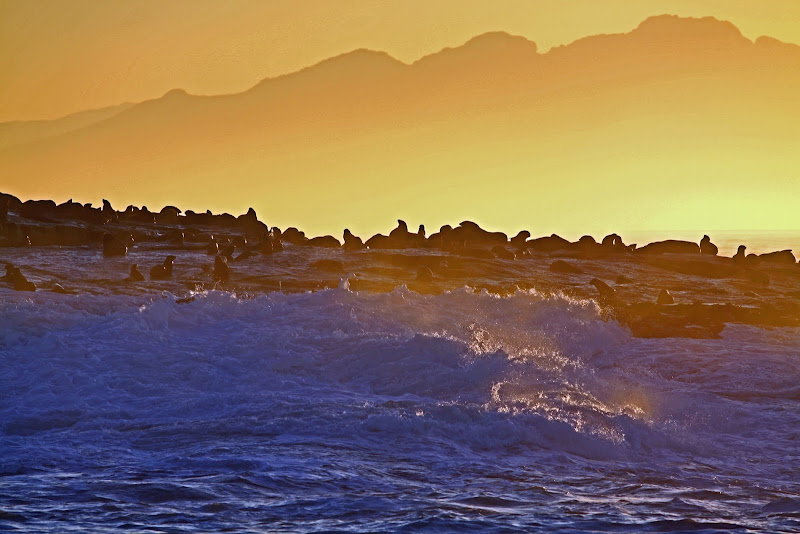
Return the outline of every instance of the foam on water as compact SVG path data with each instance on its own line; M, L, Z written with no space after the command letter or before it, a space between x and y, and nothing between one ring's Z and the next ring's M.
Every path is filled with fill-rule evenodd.
M202 523L204 529L371 530L407 527L437 530L472 528L620 529L647 522L651 529L708 527L799 528L800 482L796 473L800 448L800 331L729 327L721 340L638 340L620 325L603 319L595 303L522 291L505 298L467 288L430 297L401 288L386 294L354 294L344 282L339 289L303 294L275 293L254 297L211 291L182 304L170 293L160 297L33 294L0 299L0 424L0 525L27 531L62 531L68 525L159 530Z

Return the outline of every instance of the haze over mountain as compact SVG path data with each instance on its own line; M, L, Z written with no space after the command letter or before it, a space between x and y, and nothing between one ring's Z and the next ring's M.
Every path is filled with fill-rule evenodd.
M433 228L469 218L501 230L530 229L538 233L697 228L796 229L800 181L797 156L800 145L800 47L765 37L750 42L732 24L711 18L689 19L665 15L649 18L630 33L592 36L540 54L534 42L500 32L487 33L407 65L380 51L355 50L288 75L267 79L241 94L196 97L176 88L158 99L53 121L0 124L0 173L3 190L20 196L96 202L106 197L117 207L146 204L153 210L170 203L185 208L243 213L250 205L271 225L297 225L311 233L339 233L344 225L362 234L386 229L398 217Z

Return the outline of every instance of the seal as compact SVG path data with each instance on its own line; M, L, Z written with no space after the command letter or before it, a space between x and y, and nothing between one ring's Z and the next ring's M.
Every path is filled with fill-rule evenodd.
M708 235L704 235L700 243L700 250L701 254L717 256L718 252L718 247L712 243Z
M343 245L344 250L348 251L361 250L366 248L361 238L352 234L349 229L345 229L343 235Z
M226 257L220 254L215 257L214 269L213 274L213 280L221 282L227 282L230 278L230 268Z
M614 289L600 279L594 278L589 282L599 291L600 302L607 304L614 303L616 300L616 293Z
M2 279L10 282L13 288L18 291L36 291L36 285L28 280L17 267L9 263L5 265L7 274L3 276Z
M172 278L173 267L173 263L177 256L170 255L167 256L162 265L158 265L151 268L150 273L150 280L164 280Z
M145 279L144 275L138 270L138 264L132 264L130 270L129 281L144 281Z

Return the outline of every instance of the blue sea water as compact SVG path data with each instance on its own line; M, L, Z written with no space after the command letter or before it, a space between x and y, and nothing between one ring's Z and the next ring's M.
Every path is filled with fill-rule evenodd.
M623 326L603 320L595 303L522 291L504 298L466 288L434 297L400 288L388 294L355 293L344 284L338 289L308 293L241 296L215 291L198 293L192 302L181 303L172 295L58 295L51 293L0 293L0 530L31 532L481 531L800 531L800 330L728 326L719 340L634 339Z

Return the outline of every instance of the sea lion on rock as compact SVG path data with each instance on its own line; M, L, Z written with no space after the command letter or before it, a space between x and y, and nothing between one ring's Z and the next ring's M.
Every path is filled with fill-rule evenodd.
M407 224L402 220L398 220L398 226L391 231L387 239L380 242L384 248L399 249L424 247L426 241L424 235L424 227L422 227L422 233L418 233L414 234L408 231Z
M104 199L102 201L103 206L101 212L103 219L104 223L111 222L118 222L119 218L118 214L113 208L108 200Z
M740 245L736 253L733 257L733 261L738 263L743 262L746 260L746 246L744 245Z
M527 241L531 235L529 231L523 230L518 233L515 237L511 238L510 243L514 248L518 250L527 248Z
M671 295L668 290L662 289L659 293L657 299L657 304L662 305L669 305L674 304L674 299Z
M462 243L468 246L487 246L504 245L508 243L508 239L507 235L501 232L490 232L483 229L476 223L469 221L462 221L459 226L452 230L448 235L444 242L451 241L457 243Z
M716 256L718 253L718 247L712 243L708 235L704 235L700 243L700 250L701 254Z
M22 273L20 269L9 263L10 264L6 264L6 275L2 278L9 282L16 291L36 291L36 285L28 280Z
M344 250L348 251L361 250L365 248L365 246L361 238L357 236L353 235L349 229L345 229L343 235L343 245Z
M132 264L130 270L129 281L144 281L145 279L144 275L138 270L138 264Z
M103 254L105 257L124 256L127 254L128 247L121 241L111 234L107 233L103 235Z
M162 265L158 265L151 268L150 273L150 280L166 280L171 278L173 273L173 263L177 256L170 255L167 256Z

